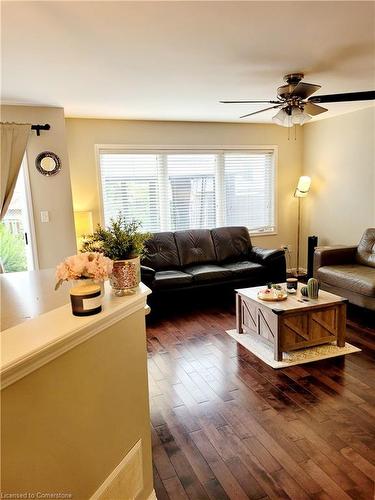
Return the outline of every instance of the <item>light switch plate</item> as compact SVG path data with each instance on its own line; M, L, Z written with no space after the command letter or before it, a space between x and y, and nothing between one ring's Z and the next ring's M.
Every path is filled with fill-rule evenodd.
M40 214L41 222L44 223L48 223L49 221L49 212L47 211L41 211Z

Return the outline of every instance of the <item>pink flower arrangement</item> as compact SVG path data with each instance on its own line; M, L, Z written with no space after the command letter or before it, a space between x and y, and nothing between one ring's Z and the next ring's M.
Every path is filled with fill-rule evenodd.
M108 278L112 271L113 265L113 261L102 254L97 252L86 252L80 254L74 255L67 258L56 267L56 278L57 282L55 287L56 291L62 283L64 281L93 278L96 281L102 281Z

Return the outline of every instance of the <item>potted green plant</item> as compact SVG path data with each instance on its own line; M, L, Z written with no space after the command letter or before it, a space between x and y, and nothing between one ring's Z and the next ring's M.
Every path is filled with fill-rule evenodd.
M126 222L125 217L120 213L116 219L111 219L110 224L105 228L98 224L96 229L93 234L83 237L82 252L101 252L107 257L113 260L113 269L110 278L110 283L114 291L115 295L120 296L127 294L134 293L140 282L140 258L145 250L145 242L151 237L151 233L140 232L141 223L138 221Z

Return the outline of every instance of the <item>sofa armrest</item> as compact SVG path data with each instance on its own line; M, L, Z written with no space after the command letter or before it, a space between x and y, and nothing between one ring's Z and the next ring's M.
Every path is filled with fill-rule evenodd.
M317 270L321 267L329 265L336 265L349 264L355 262L355 258L357 250L357 246L345 247L340 247L316 247L314 254L314 276L316 277Z
M154 280L156 272L153 268L147 266L141 265L141 280L146 286L150 286Z
M258 247L253 246L249 254L249 258L254 261L266 265L272 263L274 260L285 257L285 253L283 249L269 249Z
M284 282L286 278L286 264L285 253L283 249L268 249L257 247L253 247L249 253L249 259L259 264L263 265L266 269L264 276L264 282L270 281L268 282L279 283Z

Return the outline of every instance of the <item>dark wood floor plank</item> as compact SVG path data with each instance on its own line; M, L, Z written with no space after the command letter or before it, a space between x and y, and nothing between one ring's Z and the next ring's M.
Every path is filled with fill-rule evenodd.
M283 469L279 469L281 470L276 471L271 474L275 480L283 489L287 493L290 498L295 499L304 500L308 500L310 497L288 473Z
M229 498L235 500L248 499L248 497L238 482L220 456L210 442L203 431L198 431L192 434L192 438L200 451L210 466Z
M181 312L151 321L147 328L149 380L155 491L159 500L200 499L225 500L251 499L334 500L338 499L373 500L375 471L375 331L362 323L358 311L354 319L349 317L348 338L364 350L358 354L277 370L272 369L225 333L235 325L234 306L219 305Z
M158 497L157 495L158 500L170 500L170 498L161 479L155 466L154 464L153 468L154 488L158 493Z
M174 477L166 480L163 480L163 485L170 499L171 500L188 500L189 497L187 495L178 477Z
M321 485L324 491L329 495L331 499L349 500L351 497L342 489L312 460L308 460L305 465L305 469L310 476L317 482Z
M356 466L360 470L371 480L374 480L375 476L375 466L370 463L355 451L348 447L349 448L344 448L340 450L342 454Z
M216 478L212 470L200 452L189 434L184 431L180 425L174 425L170 430L187 459L204 488L208 485L210 485L208 489L209 496L212 489L212 485ZM224 491L218 483L215 487L215 493L217 494L221 489L221 493L224 497Z
M160 441L159 437L156 432L154 428L151 428L152 445L153 453L153 462L156 469L161 480L168 479L176 476L176 472L168 456L164 447Z
M174 438L167 426L161 426L156 429L159 438L165 449L170 461L173 466L180 481L185 491L189 498L195 498L201 500L205 500L209 498L204 490L202 485L195 473L189 461Z
M348 460L338 451L330 443L326 438L328 432L329 436L330 431L320 429L320 434L311 429L310 421L305 423L300 421L300 432L305 436L304 439L297 441L297 446L301 446L306 452L315 457L317 455L321 457L322 454L334 464L356 485L359 486L366 495L370 496L374 485L373 481L369 481L367 477ZM304 441L308 441L311 451L309 452ZM345 443L341 443L340 450L345 446ZM297 426L296 421L292 425Z
M234 457L229 460L225 461L227 466L242 488L248 497L249 498L255 500L259 500L265 498L266 495L264 491L244 464L238 457Z

